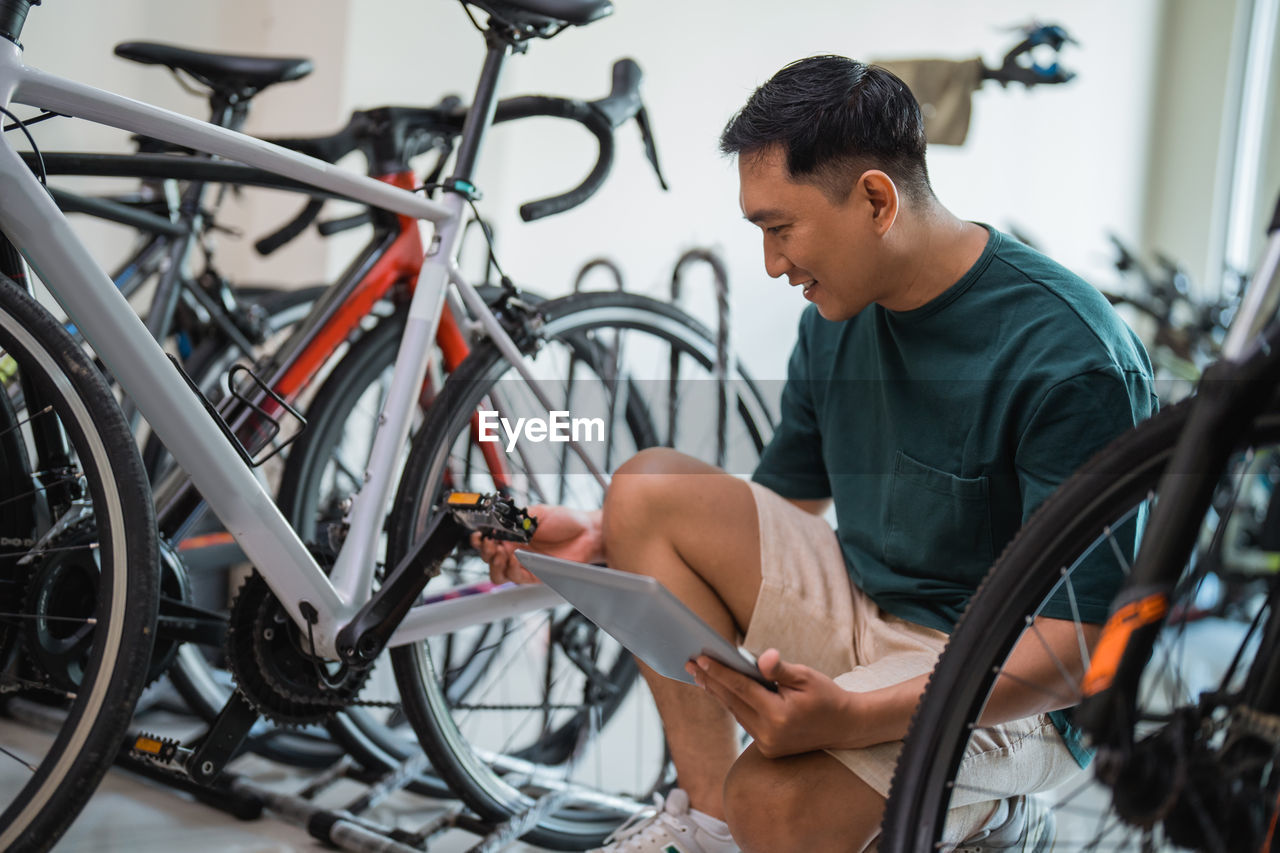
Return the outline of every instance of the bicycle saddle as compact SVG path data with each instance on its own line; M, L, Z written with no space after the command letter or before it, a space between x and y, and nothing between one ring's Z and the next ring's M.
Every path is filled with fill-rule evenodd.
M479 8L500 20L516 25L521 29L529 28L537 30L568 25L580 26L611 14L614 8L611 0L466 0L469 4Z
M243 97L254 94L273 84L299 79L309 74L313 69L311 60L304 58L279 58L208 53L158 43L144 42L127 42L117 45L114 52L117 56L146 64L157 64L184 71L216 91Z

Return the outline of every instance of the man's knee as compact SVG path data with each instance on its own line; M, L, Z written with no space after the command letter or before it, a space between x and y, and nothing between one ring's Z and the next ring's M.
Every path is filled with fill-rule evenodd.
M830 851L859 850L877 836L884 800L838 762L823 752L777 759L764 758L752 745L736 761L726 779L724 793L726 820L736 841L744 852L793 850Z
M669 515L673 504L681 493L680 481L687 475L714 469L693 458L672 449L659 447L642 450L619 467L612 477L604 499L602 524L607 550L611 542L616 544L638 535L653 536L663 533L658 526L663 516Z

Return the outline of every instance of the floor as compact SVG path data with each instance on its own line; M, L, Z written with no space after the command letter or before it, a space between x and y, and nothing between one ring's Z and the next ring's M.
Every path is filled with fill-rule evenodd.
M230 851L234 853L290 853L333 849L312 838L303 827L268 811L257 819L245 821L198 801L175 789L119 768L113 768L55 850L64 853L96 853L100 851L128 851L132 853L158 853L162 851ZM414 832L459 810L459 804L400 792L365 814L376 823ZM297 794L310 782L311 775L250 755L239 758L227 768L273 793ZM432 835L426 849L432 853L460 853L475 848L482 836L454 828ZM329 808L342 808L368 790L355 782L340 780L315 799L316 804ZM0 720L0 744L21 742L41 735L10 720ZM531 853L540 849L518 842L494 848L517 853ZM14 762L0 762L0 776L25 772ZM174 733L161 724L164 735Z

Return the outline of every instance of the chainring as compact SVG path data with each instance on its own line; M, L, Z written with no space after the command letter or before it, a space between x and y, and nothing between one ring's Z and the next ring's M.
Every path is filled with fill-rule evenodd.
M254 572L245 581L232 604L226 637L227 663L239 689L259 713L278 724L300 726L324 722L338 711L354 702L369 676L369 669L336 664L311 655L309 639L293 622L260 575Z

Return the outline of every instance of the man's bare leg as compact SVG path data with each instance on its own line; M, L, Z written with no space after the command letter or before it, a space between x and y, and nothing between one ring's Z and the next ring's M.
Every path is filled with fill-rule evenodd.
M606 553L611 567L655 577L715 629L732 641L747 630L762 580L758 522L754 498L747 483L712 466L668 449L643 451L616 471L605 499L603 521ZM724 819L723 784L739 752L734 720L724 707L699 688L659 676L642 664L641 668L661 715L681 787L688 791L693 809Z
M885 800L836 759L822 751L774 759L764 758L753 746L747 748L731 770L726 783L727 819L737 843L745 853L793 850L809 853L861 851L878 836Z

